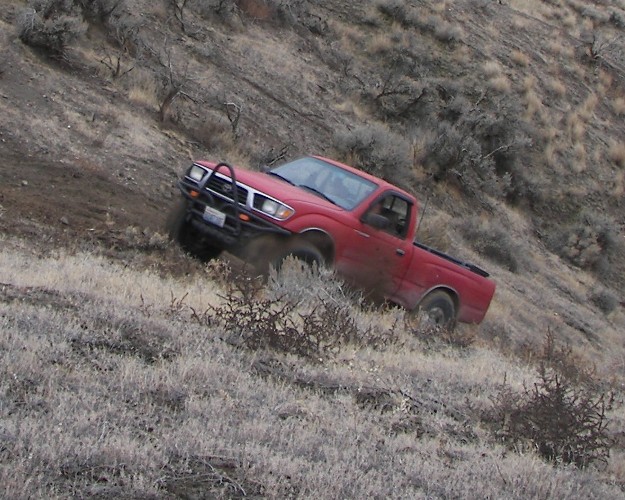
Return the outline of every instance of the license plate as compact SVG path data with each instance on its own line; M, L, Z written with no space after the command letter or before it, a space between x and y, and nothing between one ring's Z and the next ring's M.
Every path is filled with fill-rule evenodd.
M215 225L219 227L223 227L226 219L226 214L222 212L211 207L207 206L205 209L203 216L204 220Z

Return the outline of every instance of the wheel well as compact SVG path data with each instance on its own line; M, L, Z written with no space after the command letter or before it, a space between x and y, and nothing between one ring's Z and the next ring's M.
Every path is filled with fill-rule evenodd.
M308 230L300 234L300 237L313 245L321 252L327 265L331 266L334 261L334 243L331 237L323 231L319 230Z

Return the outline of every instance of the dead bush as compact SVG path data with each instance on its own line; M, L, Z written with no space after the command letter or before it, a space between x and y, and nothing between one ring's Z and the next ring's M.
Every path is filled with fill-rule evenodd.
M285 26L296 26L300 24L316 34L322 34L327 28L327 23L308 9L307 3L302 0L289 1L279 0L213 0L207 1L195 2L194 8L204 17L217 17L227 22L249 20L276 23Z
M396 22L405 27L418 26L418 16L415 10L409 7L407 3L401 0L378 0L376 3L376 10L390 22Z
M194 319L210 326L221 325L227 333L227 342L253 350L264 349L290 354L316 362L325 360L337 353L346 345L365 346L382 351L401 341L395 333L396 324L391 324L389 328L384 328L360 317L357 313L364 304L358 304L357 292L348 288L330 272L299 266L288 260L279 274L272 272L267 285L265 279L247 273L246 269L226 269L220 280L226 293L220 295L224 302L216 308L210 308L202 314L192 311ZM283 270L288 276L282 276Z
M107 21L112 15L121 11L125 4L125 0L74 0L81 7L84 17L90 21L103 23Z
M596 371L594 366L574 353L570 345L557 343L554 331L548 330L542 345L532 358L536 362L541 366L551 369L564 376L575 383L590 385L596 384Z
M120 10L126 0L29 0L27 9L22 11L17 20L18 34L20 39L26 44L43 50L55 56L63 56L69 44L81 36L86 32L86 25L85 21L103 23L107 21L115 12Z
M454 44L460 42L463 36L463 31L459 26L455 26L436 16L431 16L428 20L427 25L435 39L446 44Z
M616 27L620 29L625 29L625 16L621 13L616 11L612 11L610 15L609 21Z
M298 301L266 294L264 280L243 272L232 272L226 286L226 291L222 298L224 303L210 312L209 322L216 321L225 328L229 335L228 341L254 350L264 348L295 355L315 361L320 361L339 349L342 345L355 339L360 335L359 329L347 308L331 300L320 299L304 313L298 310Z
M477 338L477 333L475 329L467 327L446 328L429 324L423 317L422 313L415 311L410 311L405 313L404 318L404 327L406 331L413 335L419 340L431 348L446 346L461 349L467 348L474 344Z
M591 462L607 460L612 442L608 433L606 413L610 402L608 397L603 393L597 392L594 387L578 387L552 369L541 368L538 380L530 387L525 387L522 393L516 394L505 384L493 401L501 427L498 435L505 442L520 450L527 448L533 449L543 458L556 464L573 464L581 468L587 467Z
M606 461L613 443L608 432L608 424L606 413L611 407L613 399L612 395L603 391L600 384L594 379L593 372L580 365L583 361L572 355L570 348L558 346L551 331L546 337L538 370L538 379L529 387L524 385L522 392L516 392L504 381L499 392L493 399L493 416L496 423L498 437L519 451L532 449L545 459L555 464L572 464L583 469L595 461Z
M427 144L422 155L422 160L427 170L435 181L447 181L460 187L464 193L473 197L477 197L483 192L493 196L502 197L510 187L510 178L506 176L500 177L496 174L495 161L492 155L485 154L479 142L473 134L460 127L443 122L439 124L432 141Z

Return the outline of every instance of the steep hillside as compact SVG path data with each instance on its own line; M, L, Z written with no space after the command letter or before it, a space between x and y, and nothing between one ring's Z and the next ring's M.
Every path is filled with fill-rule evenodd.
M513 349L528 342L538 344L549 327L612 371L622 358L623 254L623 113L622 6L614 4L583 8L575 2L501 4L483 1L440 3L386 1L354 6L328 1L312 6L307 3L237 2L198 3L92 2L86 8L60 8L64 2L42 2L39 10L11 3L3 10L2 147L7 160L2 169L4 225L18 228L26 215L29 225L42 223L101 240L132 225L158 231L175 191L175 177L191 158L207 157L256 166L308 153L332 155L400 183L418 194L428 209L423 235L452 252L473 258L493 272L499 284L498 298L482 335Z
M42 258L89 253L88 265L124 266L161 274L181 297L206 270L164 242L162 226L176 193L176 177L192 158L226 160L253 168L310 153L332 156L397 182L418 195L426 212L419 238L488 268L499 285L495 300L483 325L459 331L474 343L464 362L462 352L451 351L460 371L470 373L476 357L496 355L497 372L473 377L468 385L515 372L517 389L532 375L531 364L547 335L570 349L579 366L595 367L597 379L615 389L618 404L625 384L625 218L622 205L625 191L625 4L622 0L587 2L573 0L519 1L464 0L453 2L381 0L367 2L250 0L92 1L49 0L0 2L0 229L6 250L1 276L2 334L19 331L38 301L28 294L31 286L44 290L43 304L62 317L69 306L56 295L77 293L79 303L87 292L80 286L65 287L12 272L36 266ZM623 488L622 437L615 458L598 482ZM409 370L392 377L393 361L377 359L370 364L383 371L394 391L410 377ZM341 362L349 356L343 353L331 362L329 385L357 386L342 379ZM480 420L469 410L471 431L484 443ZM136 358L135 346L122 343L113 354ZM429 364L427 342L409 352ZM131 292L132 315L143 302L142 290ZM247 388L262 384L259 373L245 372ZM0 444L0 463L11 463L10 447ZM70 343L76 332L59 329L57 341ZM13 390L4 385L3 399L19 407ZM454 383L437 377L442 398ZM237 357L220 344L221 334L210 329L211 342ZM447 440L456 432L447 428L434 437ZM492 379L483 399L498 392ZM295 369L286 376L287 384L299 379ZM235 437L238 460L246 460ZM452 487L433 495L456 495ZM396 334L403 338L406 329L395 324ZM98 281L82 270L85 283ZM116 301L107 295L89 300ZM245 355L234 363L252 363ZM23 327L35 335L37 325ZM97 330L97 317L88 326Z

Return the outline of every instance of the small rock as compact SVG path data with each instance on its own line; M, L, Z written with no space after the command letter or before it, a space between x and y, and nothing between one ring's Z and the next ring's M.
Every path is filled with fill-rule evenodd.
M60 222L65 225L69 225L69 221L67 217L64 216L60 218Z
M25 187L26 186L28 186L28 181L24 180L22 180L21 183L21 185Z

